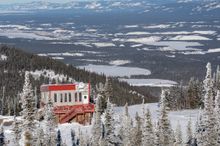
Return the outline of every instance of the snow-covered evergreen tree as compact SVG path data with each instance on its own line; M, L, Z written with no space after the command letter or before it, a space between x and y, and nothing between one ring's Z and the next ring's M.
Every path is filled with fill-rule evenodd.
M169 111L168 104L166 98L167 91L163 90L162 91L160 102L160 108L159 123L160 145L167 146L169 146L173 144L173 138L174 140L173 133L173 132L171 128L170 122L168 118L168 109Z
M108 99L107 103L107 107L106 110L104 114L105 120L104 119L105 135L105 139L104 137L106 145L111 146L118 145L120 144L120 140L119 137L116 136L115 131L115 122L113 117L114 113L113 110L113 106Z
M219 91L218 89L217 94L215 98L215 116L216 120L217 132L217 140L220 145L220 89Z
M213 89L213 80L211 75L212 75L211 69L211 65L209 62L206 67L207 69L206 77L204 81L204 87L205 91L204 100L204 109L202 117L203 122L204 122L205 127L203 138L203 142L202 142L204 146L208 146L212 145L213 146L217 146L217 133L216 129L217 129L216 125L216 121L214 113L214 106L213 108L214 103L213 100L214 102L213 94L214 96Z
M131 146L132 134L133 134L132 131L133 126L131 117L129 116L128 109L128 104L126 103L124 112L121 119L122 119L121 121L120 134L122 141L123 145L126 146Z
M132 145L139 145L141 146L142 144L142 140L143 136L142 131L142 120L140 116L139 117L138 113L136 113L135 120L135 125L132 130L133 134L132 135L132 143L131 141Z
M72 128L71 130L71 134L72 146L76 146L76 137L75 132Z
M21 125L17 119L18 118L14 117L13 129L12 130L14 134L14 140L13 140L15 145L18 146L19 144L18 143L21 137L21 130L20 125Z
M151 114L149 109L147 109L147 111L144 116L144 121L142 131L143 131L142 144L142 145L146 146L144 145L148 146L147 145L151 146L151 145L153 146L154 144L154 135L152 122L151 118Z
M35 121L34 123L36 109L35 108L35 103L33 94L33 90L31 85L29 77L29 73L27 72L25 72L25 80L23 88L23 91L21 95L22 109L21 114L24 121L22 127L22 129L23 131L28 130L32 131L35 127Z
M56 144L56 130L57 126L56 117L54 114L53 109L53 104L51 100L52 99L48 99L48 102L45 107L45 115L44 119L45 117L44 123L45 121L45 141L46 145L51 146L55 146Z
M92 125L91 144L93 146L97 146L99 145L99 141L101 137L102 128L101 113L102 112L100 108L100 96L98 96L96 100L95 111L92 121Z
M178 122L175 133L175 146L182 146L183 142L182 137L182 132L181 127L179 123L180 122Z
M113 89L111 81L109 77L106 77L105 88L104 86L105 94L106 99L110 99L108 100L112 99L113 95Z
M30 77L29 72L25 72L25 79L23 89L21 96L22 109L21 113L23 121L21 127L22 127L21 129L22 131L21 132L23 139L27 138L31 138L31 144L35 144L37 138L36 137L36 133L34 132L36 128L35 116L36 112L35 103L33 94L33 90L30 82L29 75Z
M44 132L41 126L39 126L37 130L37 141L36 142L37 146L46 146L45 143L44 139L45 141L44 136Z
M57 135L57 142L56 146L62 146L62 142L61 133L59 129L58 128Z
M1 125L0 130L0 146L4 146L5 144L5 138L3 125Z
M159 123L158 121L155 125L154 132L154 146L161 146L160 143L160 138L159 127Z
M189 146L191 145L189 144L191 144L193 139L192 126L191 117L190 120L188 122L186 132L187 136L186 134L186 145Z

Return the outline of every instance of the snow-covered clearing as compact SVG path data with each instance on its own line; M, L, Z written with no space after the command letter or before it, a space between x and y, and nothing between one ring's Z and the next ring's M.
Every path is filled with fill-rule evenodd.
M161 29L164 29L169 28L172 26L169 24L162 24L158 25L153 25L145 26L142 28L147 29L159 29L157 28Z
M106 43L108 42L104 43L91 43L94 45L99 48L102 47L115 47L115 44L111 43Z
M174 111L169 113L169 120L170 118L172 128L175 129L178 122L180 123L183 133L183 137L185 140L186 132L186 128L188 120L191 118L193 129L194 131L195 129L195 125L199 112L199 110L184 110L180 111ZM70 133L71 129L75 130L77 136L80 130L85 134L89 136L91 132L91 126L87 125L88 126L83 126L77 123L67 123L65 124L60 124L58 125L58 129L60 129L62 138L62 141L66 143L68 145L66 146L71 146L71 135ZM145 109L148 108L150 109L152 117L153 123L155 124L158 118L158 109L159 111L158 103L152 103L150 104L146 104L144 105ZM140 105L136 105L130 106L128 108L129 113L134 120L135 116L136 112L138 112L140 116L143 116L143 106L141 103ZM12 126L6 126L4 127L5 131L5 136L7 140L10 140L10 146L14 146L12 143L13 139ZM120 117L119 115L124 113L124 107L115 107L116 119ZM3 118L8 120L9 119L13 119L13 117L4 117L0 116L1 120Z
M7 60L8 57L6 55L0 54L0 61L4 61Z
M186 133L186 129L187 123L191 117L191 119L193 128L194 131L195 129L195 124L197 120L199 112L199 110L180 110L182 111L177 111L169 112L169 120L170 118L172 128L175 129L177 125L178 121L180 124L183 132L183 136L185 140ZM158 118L159 114L159 108L158 103L152 103L150 104L146 104L144 105L145 109L148 108L150 109L152 117L153 123L155 124ZM128 107L129 113L134 120L136 112L140 113L138 114L142 116L143 116L143 105L133 105ZM124 112L124 108L122 107L116 107L115 110L117 114L121 114Z
M179 40L188 41L203 40L212 40L208 38L203 36L195 35L185 35L187 36L182 35L178 35L178 36L168 39L171 40Z
M72 57L77 56L81 57L85 55L82 53L75 53L65 52L63 53L42 53L37 55L40 56L54 56L58 57L62 56L69 57L67 56Z
M110 65L114 65L118 66L128 64L132 61L129 60L114 60L110 61L109 65L110 63Z
M157 42L161 40L161 37L156 36L152 36L150 37L136 38L131 38L126 40L126 42L140 43L143 44L151 44Z
M157 79L121 79L119 80L124 81L128 83L133 86L144 86L159 87L169 87L174 85L178 83L177 82L169 80Z
M90 64L86 66L79 66L79 68L87 70L91 72L95 72L99 74L105 74L106 76L123 77L129 77L133 75L150 75L151 73L151 71L150 70L136 67L128 67L116 66L100 65L94 65Z
M51 80L53 79L61 81L69 79L69 82L70 81L74 81L74 79L66 77L68 76L62 74L58 74L53 71L54 70L49 70L43 69L45 70L40 70L30 71L30 73L33 77L35 79L39 79L41 75L42 76L52 79Z

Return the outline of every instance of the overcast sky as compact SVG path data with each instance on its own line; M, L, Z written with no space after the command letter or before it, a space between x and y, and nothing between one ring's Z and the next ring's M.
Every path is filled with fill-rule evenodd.
M6 4L21 3L25 3L34 1L38 1L38 0L0 0L0 4ZM72 1L74 0L40 0L39 1L52 2L57 2L62 3Z

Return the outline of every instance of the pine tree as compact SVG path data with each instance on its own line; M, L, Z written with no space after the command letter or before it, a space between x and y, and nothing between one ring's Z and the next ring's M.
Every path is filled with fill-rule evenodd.
M105 90L105 86L101 83L100 82L98 86L96 86L98 94L97 97L99 97L99 106L101 114L103 114L107 107L107 100Z
M56 144L56 133L55 129L57 128L56 116L54 115L53 108L53 104L51 100L52 99L48 99L48 103L46 104L45 111L45 120L44 120L46 128L45 126L45 137L46 145L49 146L55 146Z
M4 146L5 144L5 137L4 132L3 125L1 125L0 130L0 146Z
M133 134L132 131L133 126L131 117L129 116L128 109L128 105L126 102L124 114L122 116L120 131L120 135L122 140L122 142L124 146L131 146L132 135Z
M171 128L170 122L168 118L168 109L169 111L168 104L166 98L165 98L167 93L166 92L168 91L162 90L162 92L160 102L160 112L159 123L160 145L167 146L169 146L173 144L173 132Z
M161 146L160 143L160 138L159 127L159 123L158 121L155 125L154 132L154 146Z
M106 77L105 88L104 86L105 94L105 98L108 99L112 100L113 96L113 89L111 81L109 77Z
M76 146L76 143L75 132L72 128L71 130L71 134L72 146Z
M61 133L59 129L58 128L57 135L57 142L56 146L61 146L62 142Z
M44 136L44 132L41 126L39 126L37 130L37 141L36 142L37 146L47 146L45 145Z
M141 146L142 144L142 136L143 138L142 130L142 126L141 117L137 114L139 113L136 113L135 120L135 125L132 132L133 132L132 146L133 145L140 145Z
M36 128L35 117L36 110L34 105L35 105L34 99L33 92L29 77L29 72L26 71L25 74L25 79L23 89L23 91L21 95L22 109L21 113L22 115L23 120L22 125L22 130L21 132L22 136L28 145L29 144L33 144L35 145L36 140L36 136L34 132Z
M192 144L193 137L192 132L192 128L191 117L190 120L189 120L187 125L187 129L186 134L187 132L186 142L187 146L190 146L191 142Z
M32 87L30 83L29 74L28 72L25 72L25 82L23 87L23 91L21 95L22 106L22 110L21 114L24 121L22 126L22 130L24 131L26 130L33 131L31 130L35 129L35 121L34 123L35 118L35 114L36 110L34 104L35 104L34 100Z
M176 128L175 137L175 142L176 140L175 145L176 146L182 146L183 143L181 142L183 142L182 137L182 132L181 127L179 123L179 121Z
M92 122L92 130L91 145L94 146L98 146L98 143L101 137L102 128L101 125L102 127L101 116L100 101L100 96L98 96L96 100L95 111Z
M213 146L217 146L217 135L216 126L216 122L214 114L214 109L213 104L214 106L213 99L214 99L213 96L213 80L211 74L212 74L211 69L211 65L209 62L206 67L207 69L206 78L204 81L205 96L204 97L204 110L202 120L203 118L205 126L204 137L204 146L208 146L212 145Z
M148 146L153 146L154 144L154 136L153 127L151 119L151 114L149 109L147 109L147 111L144 116L143 132L142 145L146 146L150 145Z
M14 134L14 144L17 146L18 146L18 143L21 137L21 128L19 128L21 124L19 122L15 116L14 118L13 129L12 130Z
M112 146L120 144L120 140L119 139L115 134L115 126L114 128L115 122L113 117L114 113L113 110L113 106L108 99L107 106L104 116L105 114L105 119L104 123L105 129L105 141L108 146Z
M215 98L215 115L216 119L217 133L217 140L220 145L220 89L219 91L218 89L217 94Z

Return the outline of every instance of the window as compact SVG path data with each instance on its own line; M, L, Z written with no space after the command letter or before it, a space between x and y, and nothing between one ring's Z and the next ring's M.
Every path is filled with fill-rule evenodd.
M82 93L79 93L79 102L83 101L82 100Z
M57 95L58 94L54 93L54 102L57 102Z
M69 93L69 102L71 102L71 93Z
M85 101L87 98L87 96L84 96Z
M75 102L77 102L77 93L75 93Z
M60 97L60 102L63 102L63 96L61 92Z
M65 93L65 102L67 102L67 93Z

